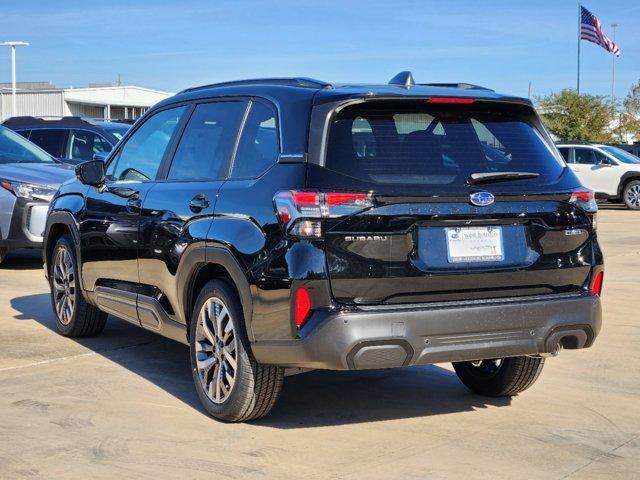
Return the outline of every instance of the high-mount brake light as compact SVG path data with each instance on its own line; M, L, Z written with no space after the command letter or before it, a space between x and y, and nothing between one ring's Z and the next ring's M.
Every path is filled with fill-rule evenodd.
M475 98L461 97L430 97L427 101L428 103L437 104L471 104L475 102Z
M274 204L279 220L287 233L294 236L308 238L322 238L322 220L329 218L334 218L353 214L373 206L373 199L371 194L358 192L335 192L301 191L290 190L277 193L274 198Z

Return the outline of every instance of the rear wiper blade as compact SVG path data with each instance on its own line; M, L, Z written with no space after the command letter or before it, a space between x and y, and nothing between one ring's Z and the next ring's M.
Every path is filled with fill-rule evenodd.
M539 176L539 173L529 172L518 172L515 171L511 172L488 172L472 173L466 181L466 183L470 185L475 184L506 180L519 179L535 178Z

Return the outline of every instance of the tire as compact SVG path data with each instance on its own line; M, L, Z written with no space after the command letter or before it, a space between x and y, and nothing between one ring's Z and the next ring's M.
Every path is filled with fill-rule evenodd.
M255 420L266 416L274 406L282 389L284 369L280 367L259 364L252 355L245 327L242 306L235 289L226 281L216 280L206 284L198 296L192 315L190 326L190 354L193 380L200 401L209 414L215 418L229 422L239 422Z
M634 180L626 184L623 190L622 198L627 208L634 210L640 210L640 180Z
M514 396L530 387L538 378L544 365L544 359L523 356L473 362L458 362L453 364L456 374L464 384L472 391L481 395L494 397L507 396Z
M56 244L48 263L50 267L49 281L50 285L52 306L58 331L63 335L69 337L85 337L99 334L105 328L107 314L87 302L82 294L77 273L78 270L74 247L71 238L63 235Z
M2 264L2 263L6 257L7 251L7 249L5 248L0 248L0 264Z

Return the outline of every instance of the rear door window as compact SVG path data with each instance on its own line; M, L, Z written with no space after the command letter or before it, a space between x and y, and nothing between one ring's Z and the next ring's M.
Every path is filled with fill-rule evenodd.
M568 147L559 147L558 149L564 159L567 163L572 163L571 159L570 158L570 148Z
M419 185L463 185L472 173L514 171L538 173L538 178L526 182L547 183L558 178L564 169L563 164L530 121L530 115L521 109L491 105L431 105L425 102L400 103L388 102L373 102L343 109L332 121L329 132L325 168L374 184Z
M197 105L189 121L181 138L173 159L167 178L171 180L212 180L225 178L228 171L230 156L237 138L239 126L246 107L245 103L241 101L226 101L201 104Z
M278 135L275 110L259 102L254 101L251 105L249 114L244 124L243 130L234 161L231 178L255 178L260 176L272 165L276 162L279 152Z
M67 158L74 159L88 160L92 159L94 154L111 151L112 147L110 143L99 134L86 130L71 130L69 136Z
M59 158L63 158L66 156L65 147L67 143L68 130L64 129L33 129L29 138L29 140L37 145L54 157Z

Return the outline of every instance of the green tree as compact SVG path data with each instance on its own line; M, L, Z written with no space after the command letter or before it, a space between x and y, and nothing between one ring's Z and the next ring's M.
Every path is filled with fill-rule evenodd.
M628 136L634 137L636 141L640 140L640 79L636 84L632 86L627 96L623 102L624 109L620 115L620 131Z
M607 143L613 141L614 137L611 127L614 116L615 108L610 99L605 97L586 94L579 94L573 89L564 89L558 93L553 93L538 99L538 109L547 128L557 137L562 140L578 140Z

